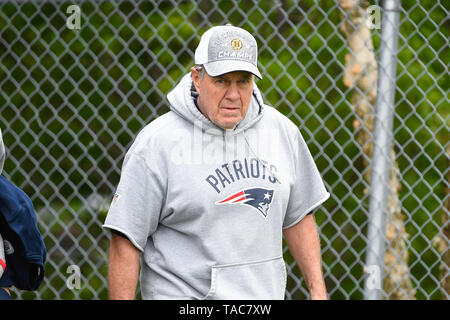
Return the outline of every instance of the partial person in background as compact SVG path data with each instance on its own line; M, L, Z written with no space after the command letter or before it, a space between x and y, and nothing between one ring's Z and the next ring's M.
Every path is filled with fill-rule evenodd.
M4 243L3 238L0 233L0 279L1 279L5 271L6 267L6 261L4 247ZM2 172L5 159L5 150L3 141L1 127L0 130L0 175ZM10 292L8 288L4 287L0 287L0 300L11 300Z
M1 272L0 276L0 300L11 300L9 287L14 286L21 290L37 290L44 278L44 263L46 259L46 248L37 226L36 216L31 199L20 189L2 175L0 175L0 268ZM0 129L0 174L2 173L5 157L5 150Z

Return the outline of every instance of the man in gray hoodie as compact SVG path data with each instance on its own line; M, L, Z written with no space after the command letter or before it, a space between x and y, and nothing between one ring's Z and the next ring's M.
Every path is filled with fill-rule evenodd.
M138 135L125 157L120 180L103 228L112 229L108 277L110 299L134 299L140 271L141 290L143 299L284 299L286 284L286 272L282 244L283 235L303 275L312 299L327 299L321 267L319 237L312 212L329 197L313 159L297 126L274 108L265 105L253 77L262 78L257 66L257 43L253 36L243 29L228 25L210 28L202 37L195 54L195 66L167 96L171 110L146 126Z

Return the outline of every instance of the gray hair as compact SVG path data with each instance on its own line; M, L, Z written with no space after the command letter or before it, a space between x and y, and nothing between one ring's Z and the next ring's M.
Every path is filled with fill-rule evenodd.
M204 67L203 64L196 64L194 67L195 70L199 72L199 76L202 81L206 72Z

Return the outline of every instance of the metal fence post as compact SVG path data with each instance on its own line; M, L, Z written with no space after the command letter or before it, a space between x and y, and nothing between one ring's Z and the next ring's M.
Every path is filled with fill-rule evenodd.
M386 217L388 210L389 176L391 164L392 132L394 112L394 104L396 80L397 48L398 44L400 0L384 0L383 5L383 15L381 28L380 59L378 76L378 90L375 109L376 113L374 133L374 143L372 172L370 193L368 239L368 249L366 259L366 269L375 270L375 274L366 278L364 292L364 299L369 300L381 299L382 291L382 277L384 264Z

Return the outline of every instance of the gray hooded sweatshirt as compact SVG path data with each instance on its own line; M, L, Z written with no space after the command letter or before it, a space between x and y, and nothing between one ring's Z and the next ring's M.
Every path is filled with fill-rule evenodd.
M282 247L282 229L292 227L329 197L313 159L297 127L286 117L272 107L265 105L255 84L251 104L245 117L234 129L226 130L217 127L200 112L194 102L191 77L188 73L167 96L171 110L150 123L140 132L124 158L120 181L103 227L120 231L142 252L140 282L143 299L283 299L286 285L286 272Z

